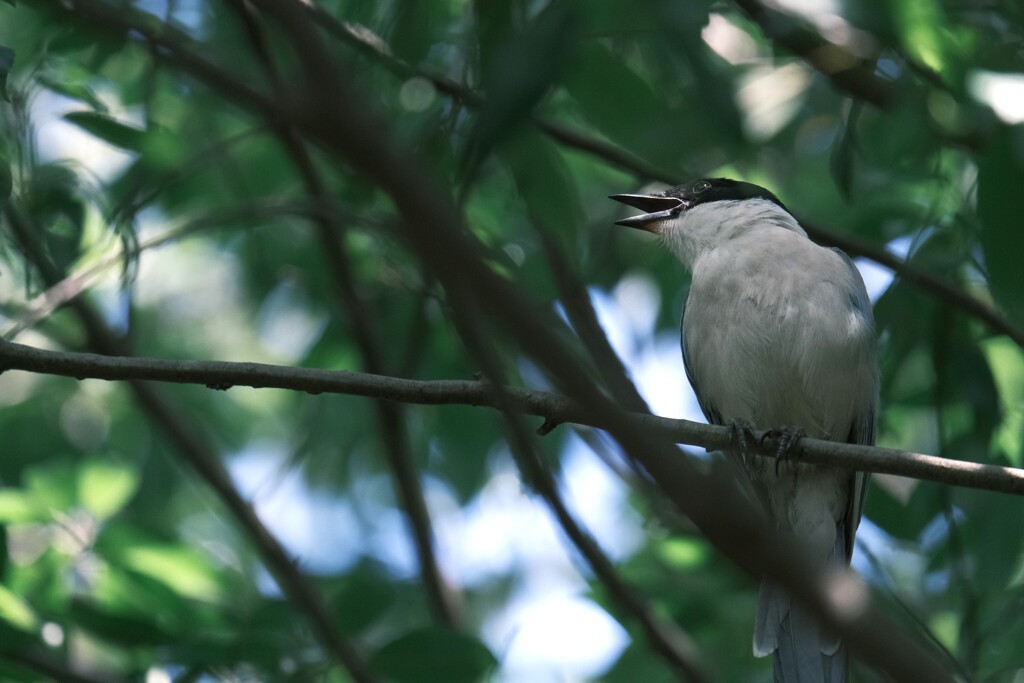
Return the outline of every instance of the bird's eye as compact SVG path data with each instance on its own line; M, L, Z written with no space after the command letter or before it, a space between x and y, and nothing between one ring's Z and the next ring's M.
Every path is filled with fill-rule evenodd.
M711 188L711 184L706 181L700 181L693 186L692 191L695 193L700 193L705 191Z

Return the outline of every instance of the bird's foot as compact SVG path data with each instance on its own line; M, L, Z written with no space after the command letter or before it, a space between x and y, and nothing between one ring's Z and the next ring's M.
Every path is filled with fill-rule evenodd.
M753 426L749 421L742 419L732 420L728 425L731 431L730 438L733 449L738 452L745 455L748 453L750 444L755 441L755 436Z
M784 426L776 428L770 429L763 434L760 440L760 445L764 445L765 441L772 439L776 439L776 455L775 472L778 476L781 463L788 459L797 443L806 435L805 430L798 426Z

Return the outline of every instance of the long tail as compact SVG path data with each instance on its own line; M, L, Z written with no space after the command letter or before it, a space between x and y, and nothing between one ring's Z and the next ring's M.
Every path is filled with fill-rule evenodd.
M774 683L845 683L849 680L846 650L837 638L821 631L817 618L792 601L782 589L767 582L762 582L759 598L758 616L755 633L755 656L765 656L774 652Z
M837 637L824 631L813 614L792 601L783 589L767 581L761 582L754 638L754 654L759 657L774 653L774 683L848 683L848 663L846 649ZM827 565L832 569L843 567L847 561L846 542L843 533L838 533L833 552Z

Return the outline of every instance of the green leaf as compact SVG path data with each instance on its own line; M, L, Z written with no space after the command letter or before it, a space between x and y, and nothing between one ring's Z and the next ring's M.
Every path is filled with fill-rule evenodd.
M577 47L564 81L564 86L581 107L587 119L604 133L629 150L645 158L649 147L654 147L642 126L637 126L638 114L658 120L668 115L666 107L649 84L619 56L600 42L583 42ZM627 106L609 106L609 93L613 93L616 101L629 104Z
M373 625L395 601L396 595L393 585L378 572L368 568L360 568L347 575L331 601L335 621L344 635L355 635Z
M8 76L13 67L15 56L14 50L0 44L0 95L5 101L9 102L10 100L6 89Z
M7 202L10 197L13 187L13 180L8 160L4 155L0 154L0 213L2 213Z
M389 44L398 56L414 64L425 58L429 49L436 41L435 35L438 26L445 17L439 10L439 5L431 0L406 0L396 5L397 16Z
M854 101L843 123L841 136L833 148L830 156L829 167L833 180L845 200L851 199L854 176L854 152L856 145L856 138L857 122L861 109L860 101Z
M37 82L54 92L87 105L95 112L106 113L106 106L89 85L90 73L77 65L65 66L57 72L46 73L40 74L37 78Z
M122 123L107 115L87 111L67 113L63 118L96 137L116 147L130 151L141 152L145 137L145 131Z
M32 497L35 504L46 510L51 511L63 512L71 509L77 501L76 490L76 476L73 464L70 460L62 458L44 463L31 468L25 474L24 479L25 487Z
M78 477L78 496L81 503L86 509L99 519L106 519L120 511L134 494L138 486L138 472L131 466L92 459L83 463L80 467Z
M35 496L23 490L14 488L0 489L0 524L49 521L51 516L46 506L41 504Z
M956 499L967 514L967 519L963 526L964 535L969 539L969 555L976 572L976 584L980 589L998 596L1002 594L1019 566L1024 539L1015 525L1005 523L1019 515L1020 501L1011 496L994 496L978 490L958 490Z
M35 612L29 604L22 598L3 585L0 585L0 619L16 628L30 632L39 626L39 620Z
M488 649L478 640L469 636L442 628L426 627L409 632L380 649L371 657L370 664L373 669L399 683L435 683L440 680L449 683L472 683L480 680L497 665L497 661Z
M538 223L538 227L562 235L571 235L576 227L583 223L583 215L576 185L557 147L548 139L529 131L524 131L501 149L501 157L511 169L525 207L534 223Z
M546 9L520 32L509 38L495 55L484 80L484 89L487 99L478 117L466 152L464 165L471 173L476 165L486 157L495 144L506 138L529 114L550 88L569 46L573 41L573 16L561 3L554 3Z
M221 582L205 557L193 548L177 546L137 545L132 547L122 549L120 553L120 564L124 567L164 583L181 595L201 600L211 600L221 598L224 591Z
M44 228L41 238L47 253L57 271L63 274L80 255L88 208L82 198L78 177L72 169L59 164L36 166L26 193L27 197L26 209L35 224Z
M1024 323L1024 279L1021 275L1020 254L1020 238L1021 218L1024 214L1024 153L1024 125L1005 129L990 142L988 152L979 160L977 201L979 218L982 224L981 241L990 287L995 298L1010 317L1019 324Z
M152 620L139 615L118 613L84 600L76 600L67 613L69 620L76 625L110 642L131 646L153 646L174 641L155 621L157 614L152 614Z
M697 107L685 105L670 107L663 96L621 55L599 41L579 41L561 82L576 102L588 122L624 150L655 166L679 172L680 178L691 171L681 169L686 161L714 142L714 137L706 134L706 128L695 111Z

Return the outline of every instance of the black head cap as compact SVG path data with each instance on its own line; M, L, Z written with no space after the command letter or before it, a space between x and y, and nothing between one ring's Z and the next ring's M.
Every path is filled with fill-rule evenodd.
M768 200L774 203L784 210L789 211L778 197L768 190L756 184L724 178L705 178L686 184L677 186L666 191L664 195L668 197L676 197L682 200L688 209L701 204L719 201L752 199L757 198Z
M766 189L755 184L723 178L704 178L691 183L674 187L665 192L648 195L620 194L609 197L614 200L642 210L646 213L616 221L616 224L658 233L661 224L698 205L713 202L732 200L761 199L768 200L787 212L789 211L776 196Z

